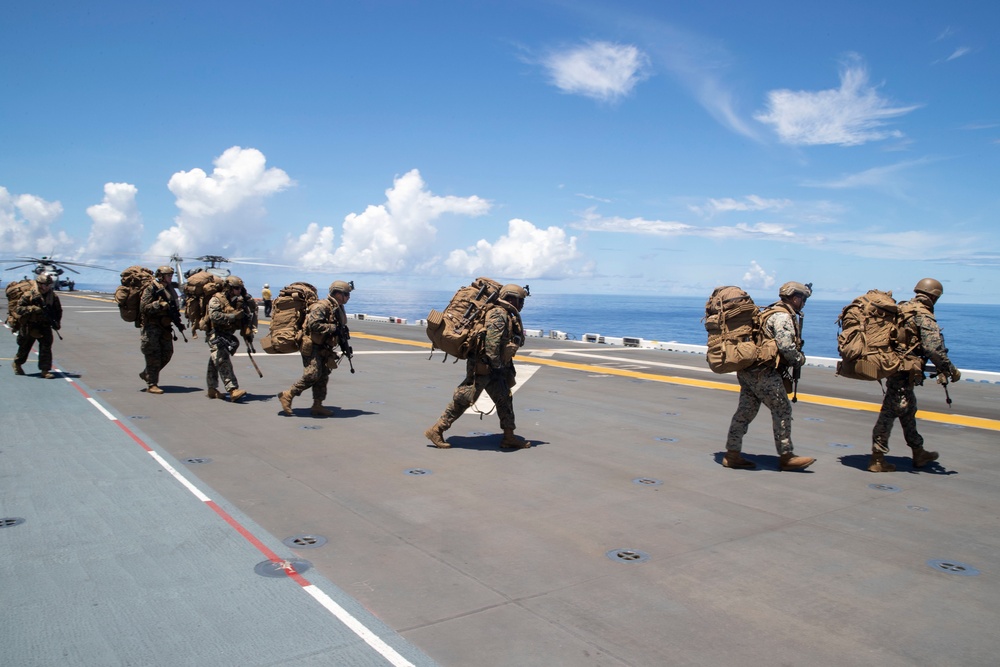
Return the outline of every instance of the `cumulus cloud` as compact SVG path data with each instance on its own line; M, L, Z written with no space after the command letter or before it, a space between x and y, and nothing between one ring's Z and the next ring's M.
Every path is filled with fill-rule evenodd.
M83 257L94 258L119 253L139 253L143 227L142 218L137 206L136 197L138 191L135 186L127 183L107 183L104 187L104 198L101 204L94 205L87 208L87 213L93 222L86 246L83 250Z
M508 232L494 243L482 239L472 247L451 252L445 263L453 273L463 275L478 275L482 274L501 275L513 278L563 278L573 275L572 262L580 257L576 237L568 237L563 229L553 226L542 230L527 220L513 219L508 222Z
M285 244L285 258L305 268L316 270L331 270L376 273L402 272L421 269L434 262L433 251L437 229L431 223L445 214L477 216L487 213L492 205L489 201L478 197L437 196L429 191L418 170L414 169L394 180L393 186L386 191L386 203L378 205L370 205L360 214L351 213L344 220L341 245L336 247L334 228L310 224L305 233Z
M168 188L175 195L180 214L175 217L173 226L159 234L150 252L159 255L207 253L232 249L240 236L251 235L258 231L266 214L264 203L266 199L294 185L292 180L282 169L266 167L266 158L259 150L235 146L228 149L214 161L215 167L211 175L199 168L175 173L168 182Z
M0 248L5 255L55 256L65 258L73 251L74 241L64 232L51 229L55 222L62 216L63 208L59 201L50 202L38 196L29 194L12 194L4 187L0 186Z
M742 282L745 288L750 289L767 289L771 287L775 284L775 277L773 272L769 274L753 259L749 268L742 278Z
M868 71L855 56L841 68L841 88L814 92L806 91L776 90L769 92L766 111L755 113L755 119L772 127L782 142L791 145L830 145L853 146L889 138L899 138L903 136L900 131L887 129L885 121L911 112L919 106L894 107L868 82Z
M648 76L648 57L635 46L598 41L581 46L550 54L543 62L553 84L563 92L582 95L601 101L612 101L628 95L638 83Z

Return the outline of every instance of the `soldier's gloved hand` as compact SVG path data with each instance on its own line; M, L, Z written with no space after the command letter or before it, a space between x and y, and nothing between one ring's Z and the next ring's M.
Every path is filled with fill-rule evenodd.
M52 328L56 330L60 330L61 328L61 323L55 322L53 323L52 324Z
M805 365L807 360L806 356L802 353L800 351L796 364L796 368L801 367Z
M950 378L952 382L958 382L961 378L961 374L958 369L953 367L952 372Z
M948 375L942 372L937 374L936 379L937 383L943 385L947 385L949 381Z

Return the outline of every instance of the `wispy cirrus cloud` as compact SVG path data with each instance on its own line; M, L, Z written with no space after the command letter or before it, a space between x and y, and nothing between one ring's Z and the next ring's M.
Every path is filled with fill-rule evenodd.
M595 41L567 49L550 53L542 62L553 85L565 93L581 95L604 102L615 101L630 94L637 84L648 77L649 58L635 46L601 41Z
M886 128L886 122L917 109L920 105L894 106L869 81L868 71L858 56L851 55L841 68L839 88L819 91L794 91L786 89L769 91L766 109L755 114L754 119L772 127L782 143L799 146L822 145L858 146L869 142L904 136L900 131Z
M705 205L692 205L688 208L700 216L711 217L717 214L735 211L748 211L779 210L792 205L791 199L768 199L753 195L748 195L742 199L726 198L716 199L711 197Z

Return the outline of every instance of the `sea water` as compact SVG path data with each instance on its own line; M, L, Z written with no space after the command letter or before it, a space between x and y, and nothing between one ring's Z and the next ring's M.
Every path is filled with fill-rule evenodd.
M702 321L706 298L698 297L616 295L564 295L535 293L527 299L521 316L526 329L542 329L547 336L552 329L565 332L571 340L582 340L584 334L597 334L609 337L634 337L657 341L702 345L706 344L706 334ZM1000 346L988 336L1000 319L1000 305L953 304L944 300L936 305L935 314L944 334L950 357L959 368L1000 372ZM348 312L402 318L411 323L426 317L431 309L443 310L454 293L447 291L356 289L347 307ZM804 310L803 349L807 356L837 358L837 319L845 303L810 299ZM113 292L114 286L81 286L77 288Z

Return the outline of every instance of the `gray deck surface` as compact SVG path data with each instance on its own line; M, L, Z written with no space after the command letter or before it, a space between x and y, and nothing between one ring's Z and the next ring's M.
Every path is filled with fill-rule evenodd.
M265 377L259 379L244 355L234 365L248 399L238 404L204 397L207 351L203 339L177 343L174 359L161 376L162 397L145 394L137 330L120 320L113 303L64 292L64 340L55 342L55 361L65 378L42 380L31 357L21 378L10 371L15 338L0 335L0 518L24 518L24 523L0 528L0 585L3 590L0 665L393 665L309 593L325 592L406 664L475 665L997 665L1000 635L1000 385L966 382L951 386L952 409L936 384L917 389L927 447L941 451L940 465L914 471L897 425L889 458L900 470L878 475L865 471L880 387L835 377L830 369L805 368L792 432L797 452L819 459L804 473L779 472L766 410L754 421L743 448L758 470L727 470L719 464L728 423L736 406L735 377L708 374L700 355L531 339L521 354L515 400L519 433L537 444L528 450L501 451L497 416L465 415L446 434L454 448L438 451L421 435L442 411L465 368L428 357L420 327L352 321L355 375L345 365L333 373L327 405L337 407L334 418L311 418L307 395L295 401L296 417L283 416L275 395L300 376L299 355L256 355ZM254 569L273 558L301 564L301 576L264 577ZM211 501L207 502L170 473L168 465Z

